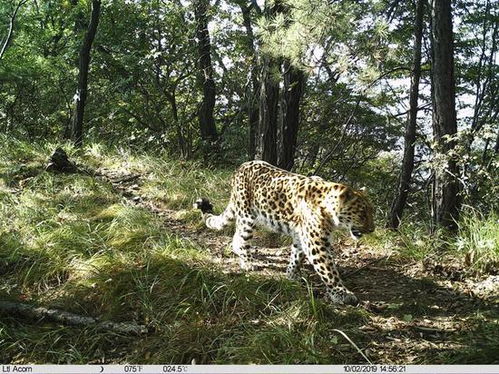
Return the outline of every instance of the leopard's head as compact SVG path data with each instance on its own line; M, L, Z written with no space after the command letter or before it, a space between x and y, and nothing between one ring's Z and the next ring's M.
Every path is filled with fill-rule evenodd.
M373 232L375 228L374 221L374 210L372 205L370 202L364 189L358 191L346 186L337 196L336 213L337 220L336 224L350 231L351 235L354 240L358 240L364 234Z

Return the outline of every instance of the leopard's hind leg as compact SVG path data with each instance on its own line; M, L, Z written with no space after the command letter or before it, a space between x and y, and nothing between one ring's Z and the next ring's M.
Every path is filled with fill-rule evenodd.
M235 233L233 237L232 244L232 251L239 256L240 265L243 270L253 270L253 257L250 251L250 247L249 242L253 236L253 232L255 225L255 218L246 216L248 217L237 217L236 222L236 228Z

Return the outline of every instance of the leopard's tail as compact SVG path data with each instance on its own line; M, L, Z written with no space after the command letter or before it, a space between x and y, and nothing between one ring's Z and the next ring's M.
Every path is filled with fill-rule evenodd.
M193 205L194 208L201 210L203 218L203 220L208 228L216 230L221 230L228 225L233 221L235 216L233 206L231 201L221 215L215 215L213 211L213 206L208 199L204 198L199 198Z

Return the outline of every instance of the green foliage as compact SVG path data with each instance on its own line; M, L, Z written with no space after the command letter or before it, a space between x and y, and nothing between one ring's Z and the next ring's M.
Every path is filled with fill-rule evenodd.
M410 3L359 2L349 1L330 3L319 1L286 0L281 2L267 2L260 13L257 7L250 7L248 20L254 40L243 22L239 3L221 2L210 8L210 32L217 96L215 115L221 138L217 146L220 154L207 157L213 162L236 165L247 159L249 99L257 100L258 92L248 93L253 85L251 71L258 71L258 64L267 53L302 67L308 78L301 106L301 121L295 158L295 170L307 174L316 173L328 179L369 186L380 209L386 211L396 185L397 167L382 160L397 159L405 117L403 113L407 98L407 81L412 51L414 9ZM155 0L134 2L111 1L103 3L102 16L93 50L89 82L89 98L86 109L85 134L88 140L169 154L174 159L197 158L205 147L198 135L197 115L200 99L194 19L191 5ZM53 141L61 137L70 122L76 80L78 52L90 8L89 2L44 1L39 4L28 2L21 9L16 20L14 38L0 65L0 129L10 134ZM496 47L494 41L497 6L489 1L482 4L457 2L455 11L462 20L456 24L456 60L460 108L460 148L448 157L458 157L463 172L461 178L464 202L485 211L494 211L497 192L497 107L495 90L497 86ZM413 181L410 212L426 220L429 214L424 196L432 153L429 115L422 110L419 115L417 149L418 166ZM427 86L429 66L424 62L420 107L428 107ZM170 192L168 173L164 172L162 185L150 186L150 193L160 197L159 188ZM188 206L189 201L180 201L174 196L162 196L165 203L173 208ZM6 29L12 3L0 7L0 21ZM284 72L275 70L279 80ZM382 189L383 180L389 188ZM157 165L160 170L169 166Z
M102 144L96 143L87 148L82 160L96 168L100 167L108 169L113 169L118 173L138 174L147 176L141 184L140 190L143 195L156 201L166 208L178 210L180 215L189 213L191 218L198 220L198 216L186 211L191 209L193 202L200 196L205 196L220 203L220 208L228 201L230 190L230 176L234 170L216 169L210 169L198 161L177 161L170 159L166 153L160 156L142 151L133 151L123 148L108 148ZM127 160L124 164L123 160Z
M396 232L388 230L378 229L372 236L364 238L366 242L374 246L392 250L397 252L403 258L421 261L431 258L436 259L440 262L461 268L466 272L475 274L494 273L497 269L499 262L499 233L498 218L496 213L491 213L485 216L481 214L476 210L472 209L464 213L459 223L459 231L454 237L438 232L433 235L428 235L429 229L416 221L408 219L402 222L400 229Z
M453 247L459 256L465 256L467 262L473 268L478 271L492 271L499 267L499 215L494 212L489 213L488 215L484 216L474 209L470 209L461 217L459 225L459 233L451 242Z
M145 209L127 204L109 184L85 174L55 175L43 171L48 158L70 123L78 69L78 54L90 10L90 1L42 0L23 4L15 21L12 42L0 62L0 296L120 321L132 320L149 325L155 333L142 341L90 329L63 328L48 324L32 325L8 316L0 321L0 361L69 363L108 362L189 362L194 358L200 363L338 363L361 359L331 331L340 327L361 342L364 337L359 329L364 322L380 317L363 310L336 311L315 296L313 290L276 278L222 273L205 248L181 238L179 232L169 232L163 221ZM136 190L163 209L171 209L181 224L201 229L199 214L190 208L197 196L213 199L216 211L221 211L229 198L231 173L247 156L249 107L258 103L258 73L266 54L300 67L306 74L294 170L359 187L366 186L376 207L377 226L381 228L397 185L412 52L414 13L412 2L288 0L266 2L260 10L256 3L218 1L209 9L213 67L217 98L214 115L221 138L216 145L219 153L200 160L206 146L199 137L197 116L201 101L200 80L192 3L176 1L130 1L104 0L101 20L92 52L85 123L86 148L81 150L62 144L72 159L90 169L105 169L117 175L141 174ZM363 242L376 250L394 252L397 261L424 261L435 258L479 274L496 271L498 262L498 123L497 2L457 1L454 5L459 130L455 149L439 159L432 148L428 60L423 62L415 169L405 215L398 233L379 229ZM465 205L457 233L453 238L441 233L429 235L431 169L452 157L460 166L461 197ZM479 362L497 352L497 326L478 313L458 344L479 349L430 356L443 362ZM430 309L422 298L410 305L393 301L390 312L407 325L424 318ZM4 42L15 1L0 3L0 40ZM428 16L425 17L423 61L429 55ZM266 232L262 240L279 246L289 243ZM278 118L281 135L285 106L281 99ZM247 6L249 19L242 20L241 5ZM416 284L426 291L431 282L422 280ZM276 68L273 74L280 81L285 72ZM485 338L480 345L473 333Z

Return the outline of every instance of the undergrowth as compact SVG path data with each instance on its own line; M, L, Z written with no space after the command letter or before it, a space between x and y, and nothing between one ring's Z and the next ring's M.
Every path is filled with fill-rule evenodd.
M250 363L304 362L327 363L334 357L339 361L346 360L345 355L329 342L331 328L340 326L347 332L359 320L353 307L351 318L338 316L329 310L327 317L312 310L306 289L281 277L269 278L244 273L225 274L211 262L207 250L180 238L164 226L160 219L145 209L127 204L110 184L86 174L54 174L43 171L52 147L1 139L6 142L0 156L1 190L0 217L0 299L23 302L118 322L133 321L147 326L152 333L142 339L114 333L35 322L3 314L0 324L0 361L6 363L172 362L189 364L193 359L198 363ZM197 196L211 196L214 200L223 201L228 198L228 172L204 170L196 163L171 162L152 156L127 154L120 150L108 151L97 144L80 153L68 147L68 152L79 164L88 168L107 168L146 176L142 191L173 209L187 210ZM313 300L321 308L330 309L322 300ZM186 220L199 220L199 215L186 216ZM274 345L281 347L285 351L273 350Z
M423 261L428 258L434 258L441 262L452 264L461 267L471 274L477 274L496 273L499 269L499 215L493 211L483 215L472 209L466 209L462 215L458 225L458 232L454 235L443 232L439 232L429 235L430 229L422 224L412 222L404 224L396 231L379 229L372 235L364 239L366 243L378 248L392 251L403 259L410 260Z
M47 322L40 323L0 314L0 361L4 363L117 363L132 362L155 363L222 363L293 364L310 363L331 364L361 362L362 358L354 348L333 330L339 329L359 344L368 345L370 337L358 328L375 317L367 310L352 307L336 309L301 284L288 281L282 276L223 272L211 259L208 249L181 238L176 232L169 231L160 218L143 208L129 204L104 180L91 176L94 169L106 169L118 175L140 174L140 194L178 212L178 218L201 229L199 214L190 208L198 196L210 197L220 212L229 199L231 170L206 168L201 162L172 161L159 154L134 153L123 149L110 149L95 143L80 152L66 145L67 153L89 173L69 174L51 174L43 169L55 145L26 143L1 136L0 157L0 299L23 302L113 321L133 321L147 326L152 333L140 338L90 328L75 328ZM473 251L473 265L482 270L498 259L497 216L482 217L477 214L464 218L459 236L449 244L452 255L464 257ZM419 227L407 225L400 233L378 231L365 242L375 248L395 250L400 257L421 260L435 251L435 244ZM267 239L279 245L287 242L270 234ZM446 355L441 361L451 360Z
M471 267L479 272L485 272L499 270L499 215L495 212L491 212L485 216L473 209L468 209L462 217L459 223L459 234L450 240L450 245L456 255L461 257L464 255L466 261Z
M79 160L84 163L94 168L99 167L131 174L138 174L144 177L140 189L142 195L160 202L167 208L177 210L182 217L192 222L198 219L197 215L190 215L192 204L200 196L209 198L218 204L216 208L221 211L228 200L230 193L230 176L234 170L227 170L211 168L199 161L173 161L160 154L152 153L136 153L120 148L111 150L100 144L95 144L88 147Z

